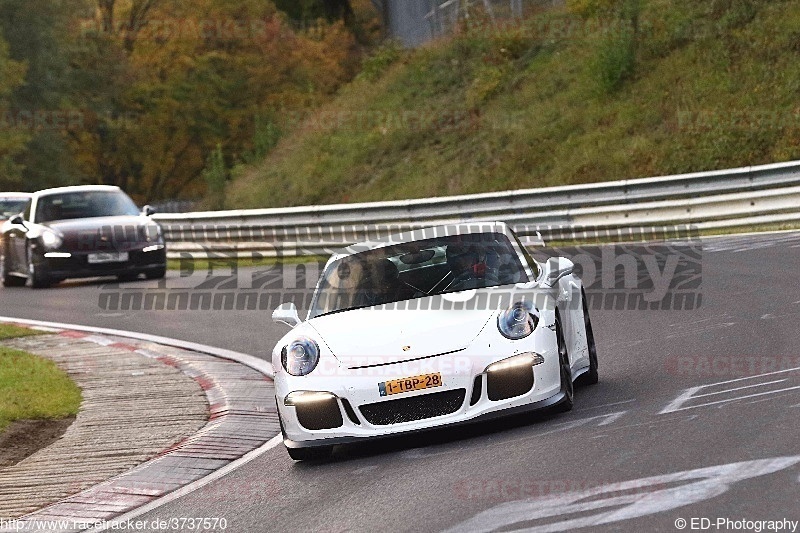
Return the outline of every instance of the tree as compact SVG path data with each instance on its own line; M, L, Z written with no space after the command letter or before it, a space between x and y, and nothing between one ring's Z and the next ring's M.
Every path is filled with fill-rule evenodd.
M28 136L19 129L18 117L9 106L9 97L23 82L26 68L24 64L11 60L8 45L0 33L0 189L13 190L23 189L21 175L22 169L14 160L24 148Z
M25 136L25 147L15 153L13 160L20 172L25 189L35 189L78 182L81 178L74 167L67 140L71 116L73 124L79 121L74 117L82 112L80 100L73 98L74 71L71 65L72 44L69 36L75 25L75 18L85 15L86 4L81 0L3 0L0 4L0 31L8 42L9 58L27 66L24 76L24 83L15 86L8 98L8 108L16 117L19 133Z
M203 177L206 182L208 191L207 202L209 208L216 210L220 210L224 209L225 199L225 187L228 176L228 171L225 162L221 144L218 144L216 148L211 154L208 159L207 167L203 172Z
M273 148L280 134L278 113L318 106L355 74L360 51L343 21L317 24L306 30L295 30L272 2L261 0L194 0L190 3L177 0L1 0L0 5L0 31L8 32L7 66L0 66L0 86L7 88L0 105L35 113L76 115L76 120L21 132L0 131L1 172L29 188L78 183L102 183L122 186L140 202L205 195L209 184L203 177L209 163L220 164L212 155L223 153L226 168ZM318 5L322 18L345 19L352 10L349 1ZM13 70L27 64L27 72Z

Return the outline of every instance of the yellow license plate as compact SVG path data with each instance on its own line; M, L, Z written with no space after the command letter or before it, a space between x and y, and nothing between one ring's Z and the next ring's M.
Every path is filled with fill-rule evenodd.
M442 377L440 373L431 373L422 375L379 383L380 396L386 396L430 388L439 387L443 385Z

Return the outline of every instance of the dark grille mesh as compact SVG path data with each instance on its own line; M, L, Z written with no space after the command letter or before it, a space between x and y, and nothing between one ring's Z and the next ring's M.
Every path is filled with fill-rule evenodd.
M425 419L455 413L463 404L466 393L466 389L453 390L400 399L386 401L360 406L360 411L370 424L377 425L388 425Z

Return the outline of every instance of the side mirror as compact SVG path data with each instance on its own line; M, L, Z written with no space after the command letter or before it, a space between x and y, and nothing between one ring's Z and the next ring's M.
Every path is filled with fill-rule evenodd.
M272 314L272 318L275 323L283 323L293 328L300 324L301 322L296 305L293 303L285 303L278 307Z
M574 271L574 263L568 259L559 257L547 259L544 270L545 278L549 285L553 285L562 278L573 273Z
M24 220L21 215L15 215L9 219L9 222L14 225L20 225L24 226Z
M155 209L149 205L145 205L142 210L142 213L146 216L150 216L156 213Z

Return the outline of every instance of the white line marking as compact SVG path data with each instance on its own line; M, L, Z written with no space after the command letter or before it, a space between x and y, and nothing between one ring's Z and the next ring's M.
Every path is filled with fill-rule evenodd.
M720 400L712 402L708 402L703 404L678 408L668 412L672 412L686 410L718 404L742 400L749 398L757 397L774 394L782 392L800 389L800 385L795 387L793 387L753 394L730 399ZM659 415L664 413L663 410Z
M632 403L636 401L636 399L628 400L617 402L588 407L581 407L580 411L585 411L589 410L598 409L615 406Z
M784 382L787 380L785 378L780 380L775 380L773 381L738 387L733 388L715 392L700 394L694 396L691 398L698 398L723 394L736 391L741 390L773 384Z
M525 531L533 533L572 531L581 528L611 524L668 511L712 499L728 492L733 485L746 480L772 474L794 466L800 461L800 456L789 456L727 464L602 485L590 489L502 503L478 513L448 529L445 533L510 531Z
M57 328L53 328L47 327L40 326L36 327L32 327L31 329L38 331L53 333L59 333L64 330L62 330Z
M690 418L683 416L677 416L673 418L655 419L644 422L622 425L614 426L613 428L609 428L610 431L618 431L623 429L627 429L636 427L647 426L654 427L660 424L665 424L675 422L682 422L691 420Z
M238 362L270 377L274 377L274 370L271 363L250 355L215 347L208 346L196 343L153 335L105 328L23 319L0 316L0 322L15 323L37 327L44 327L71 330L134 339L198 352Z
M694 387L687 389L661 411L657 414L665 414L676 411L682 405L688 401L695 393L703 388L702 386L698 387Z
M734 379L718 382L703 386L700 388L711 387L717 385L719 385L737 382L750 379L754 379L782 373L796 371L800 370L800 366L792 368L776 371L766 373L757 375Z
M774 399L775 398L761 398L763 399L754 400L749 402L745 402L744 405L750 405L767 401L770 401Z
M625 415L629 411L620 411L618 412L574 420L557 424L555 428L541 433L535 433L524 437L502 440L498 440L499 443L506 444L530 440L536 438L545 436L565 431L586 425L595 420L602 419L597 425L597 427L609 425Z

